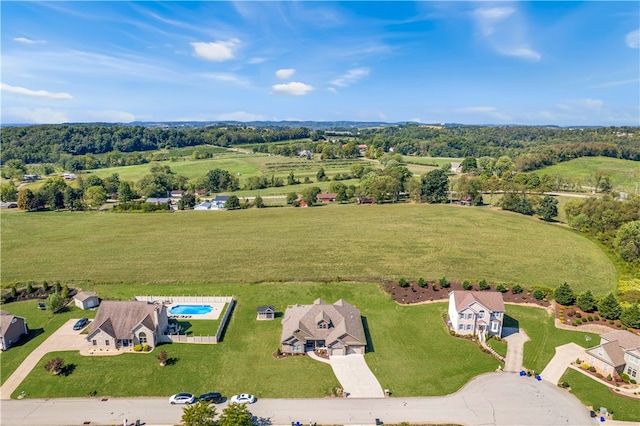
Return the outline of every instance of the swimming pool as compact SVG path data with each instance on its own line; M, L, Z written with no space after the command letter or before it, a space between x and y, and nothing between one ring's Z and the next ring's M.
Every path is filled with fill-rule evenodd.
M209 313L212 311L212 307L209 305L177 305L170 308L169 312L173 315L204 315Z

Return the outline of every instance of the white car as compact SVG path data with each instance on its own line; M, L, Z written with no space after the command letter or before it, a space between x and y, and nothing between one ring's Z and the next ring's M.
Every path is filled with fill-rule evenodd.
M180 393L173 395L169 398L169 402L173 405L174 404L191 404L196 401L195 400L195 396L189 393Z
M249 394L238 394L240 395L236 395L232 396L230 401L231 403L246 404L251 404L255 402L256 402L256 398L253 395Z

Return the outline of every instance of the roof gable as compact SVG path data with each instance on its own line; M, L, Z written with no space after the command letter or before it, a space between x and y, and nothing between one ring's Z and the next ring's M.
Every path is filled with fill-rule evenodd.
M133 331L137 326L141 324L151 330L156 330L158 325L155 319L155 312L165 310L163 306L140 301L103 301L99 308L94 321L92 323L89 330L89 338L95 331L100 330L117 339L131 339L133 335Z
M452 294L456 309L459 312L470 306L475 311L479 311L481 307L472 307L472 305L477 304L493 312L504 312L504 302L502 297L502 293L498 292L482 291L468 291L455 290L450 293Z

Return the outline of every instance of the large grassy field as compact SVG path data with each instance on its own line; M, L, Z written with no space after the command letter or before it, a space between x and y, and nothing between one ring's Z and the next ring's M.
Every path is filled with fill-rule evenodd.
M356 280L371 281L394 280L400 277L436 279L445 275L450 280L478 280L484 278L493 283L519 283L527 288L539 284L555 287L566 280L578 293L590 288L598 296L616 288L616 270L604 253L584 236L562 227L519 215L483 208L468 208L456 206L403 204L399 205L330 205L304 209L286 208L254 209L237 211L136 214L50 212L3 214L0 218L2 229L2 282L33 280L92 280L97 282L154 283L223 283L228 282Z
M101 297L127 299L136 294L182 294L234 294L238 302L222 343L215 345L170 344L159 347L178 360L174 365L161 368L155 358L157 350L150 354L134 353L108 357L83 357L73 352L52 353L44 357L14 394L25 391L28 397L86 396L95 391L98 396L169 395L178 391L201 392L216 390L228 395L240 392L249 392L261 397L327 397L337 382L329 366L306 357L276 359L272 356L279 344L281 329L280 320L256 322L256 305L273 304L278 312L283 312L289 304L310 303L319 297L330 303L342 298L357 306L365 319L370 334L369 349L366 359L384 389L390 389L395 396L440 395L454 392L474 376L494 370L497 364L491 356L482 353L473 342L449 336L441 316L447 305L442 303L409 307L399 306L380 290L376 283L264 283L217 285L214 290L191 284L181 288L170 285L98 285L86 288L97 291ZM57 355L75 367L69 376L54 376L44 370L43 363ZM2 355L3 371L7 359L13 355L11 350ZM299 385L292 377L305 377L303 384ZM11 303L5 307L12 310Z
M582 157L569 161L563 162L534 172L539 175L559 175L568 180L574 180L585 186L591 186L590 177L598 170L603 170L609 172L613 189L617 191L624 191L630 193L635 193L640 183L640 162L606 157Z

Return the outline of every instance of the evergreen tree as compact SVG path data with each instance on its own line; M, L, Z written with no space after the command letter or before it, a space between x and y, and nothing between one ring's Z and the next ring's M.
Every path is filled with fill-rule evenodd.
M621 314L621 308L619 303L613 293L609 293L608 295L601 299L598 305L598 310L601 317L611 320L614 320L619 318Z
M620 317L621 322L626 326L633 328L640 329L640 308L638 304L639 303L635 303L629 307L624 309Z
M554 291L554 298L556 301L558 303L565 306L573 305L575 302L575 296L573 291L569 285L565 282Z
M588 290L577 297L577 304L579 308L585 312L592 312L597 309L597 303L590 290Z

